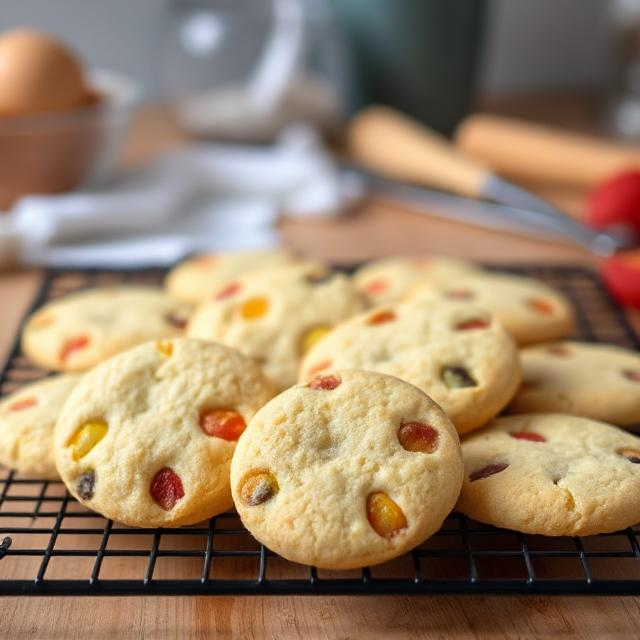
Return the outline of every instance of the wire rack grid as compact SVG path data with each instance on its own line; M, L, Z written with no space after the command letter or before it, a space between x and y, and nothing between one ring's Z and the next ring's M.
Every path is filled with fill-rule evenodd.
M0 470L0 595L43 595L330 594L424 594L428 593L539 594L640 594L640 526L612 534L579 538L552 538L520 534L477 523L456 512L449 516L438 533L410 553L386 564L355 571L328 571L287 562L258 543L243 527L235 512L224 513L200 525L176 529L132 529L105 519L75 501L60 482L22 477L11 470ZM625 317L590 271L572 266L520 266L500 269L536 277L561 290L574 304L578 319L576 338L617 344L640 350L640 342ZM47 274L33 307L81 288L127 282L159 284L164 274L160 269L130 271L52 271ZM0 375L0 391L3 395L45 375L25 358L16 342Z

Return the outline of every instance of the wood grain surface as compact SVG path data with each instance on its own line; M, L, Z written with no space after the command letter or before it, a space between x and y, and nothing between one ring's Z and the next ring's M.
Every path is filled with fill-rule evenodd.
M566 597L430 596L412 597L390 596L386 597L211 597L3 598L0 616L0 638L104 638L125 637L148 638L407 638L574 638L587 639L640 637L640 597ZM595 260L580 249L556 243L541 242L437 220L373 199L339 220L298 221L286 220L280 226L285 243L295 250L332 261L351 262L377 255L408 252L436 252L493 262L533 262L578 263L596 266ZM0 354L3 358L15 336L17 324L38 286L39 272L19 271L0 275ZM173 144L181 138L160 110L144 113L137 125L127 157L133 163ZM579 194L552 194L555 200L579 212ZM632 319L638 328L640 324L636 313Z

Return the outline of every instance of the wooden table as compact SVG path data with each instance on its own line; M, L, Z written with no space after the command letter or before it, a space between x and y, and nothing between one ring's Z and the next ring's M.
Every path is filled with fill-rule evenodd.
M492 638L497 637L640 638L640 597L562 597L434 596L391 597L175 597L83 598L4 598L0 623L0 637L15 638L109 638L124 636L152 638L174 637L371 638L434 638L451 637ZM344 218L327 221L283 221L281 228L284 240L293 249L327 260L347 262L382 254L412 252L435 252L493 262L532 262L577 263L595 266L595 260L581 249L504 234L433 219L377 201L369 201ZM38 285L39 272L20 271L0 276L0 352L4 354L14 338L17 323ZM175 143L180 137L161 111L149 111L138 121L128 152L128 161L135 162ZM573 194L559 194L557 199L576 211L580 203ZM631 319L640 328L638 313Z

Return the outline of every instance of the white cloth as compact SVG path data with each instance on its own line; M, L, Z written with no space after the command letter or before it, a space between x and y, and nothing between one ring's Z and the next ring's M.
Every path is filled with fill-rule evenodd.
M281 212L293 216L325 216L339 214L351 200L360 196L361 185L341 174L314 131L302 124L285 130L274 146L256 147L210 144L195 145L173 151L144 168L134 171L102 191L88 191L52 196L28 196L18 201L10 212L0 218L0 262L18 261L23 264L81 266L136 266L169 264L192 252L269 246L278 243L276 223Z

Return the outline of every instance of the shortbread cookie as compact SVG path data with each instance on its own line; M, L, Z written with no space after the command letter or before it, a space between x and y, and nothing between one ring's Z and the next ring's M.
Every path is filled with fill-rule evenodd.
M252 274L229 283L216 294L215 299L202 305L193 316L186 333L192 337L216 341L236 348L255 359L281 390L296 382L301 357L335 325L361 311L363 307L363 300L345 275L309 265L270 270L262 274Z
M372 306L395 303L403 297L411 287L424 282L447 284L454 282L457 276L478 272L478 267L464 261L440 256L393 256L374 260L367 263L356 271L353 277L355 285Z
M34 313L27 321L22 337L22 349L38 365L47 369L61 371L84 371L113 355L147 340L165 338L180 335L183 331L190 313L189 307L172 299L160 289L142 286L120 285L109 287L83 290L47 304Z
M58 476L55 466L53 450L53 434L56 421L64 402L81 377L74 375L57 375L26 385L16 392L4 398L0 404L0 463L27 476L55 480Z
M438 530L458 498L463 472L459 443L455 429L436 403L418 389L396 378L372 372L343 370L313 379L309 384L296 386L279 395L257 413L240 440L232 462L231 479L234 502L244 525L260 542L289 560L319 567L345 569L381 563L412 549Z
M179 338L146 343L110 359L86 374L67 400L56 425L54 447L58 472L71 493L88 507L107 517L132 526L149 527L173 527L195 523L228 509L232 505L229 481L230 462L237 440L254 414L272 395L272 388L256 364L233 349L208 342Z
M486 428L464 440L462 444L465 468L464 484L457 508L468 516L478 521L526 533L554 536L592 535L616 531L640 523L640 439L613 426L580 417L558 414L539 414L498 418Z
M508 409L512 413L564 412L622 425L640 424L640 353L610 345L573 342L559 342L526 348L521 353L523 372L523 383Z
M408 295L406 299L410 301L425 298L447 299L457 301L462 304L471 303L487 310L513 335L519 344L524 345L553 340L565 337L571 333L574 327L574 315L570 303L558 292L541 282L530 278L505 274L488 274L460 276L448 284L426 284L415 287Z
M197 256L184 261L171 270L167 277L165 284L168 293L176 299L195 304L208 300L227 283L231 280L251 272L298 263L300 259L280 249L267 249L226 252Z
M460 434L480 427L502 410L517 390L520 380L520 363L517 347L512 337L487 312L468 305L458 305L441 299L378 308L362 314L340 325L315 346L306 356L301 367L301 379L306 380L318 373L343 368L363 369L393 375L407 381L423 390L443 408Z

